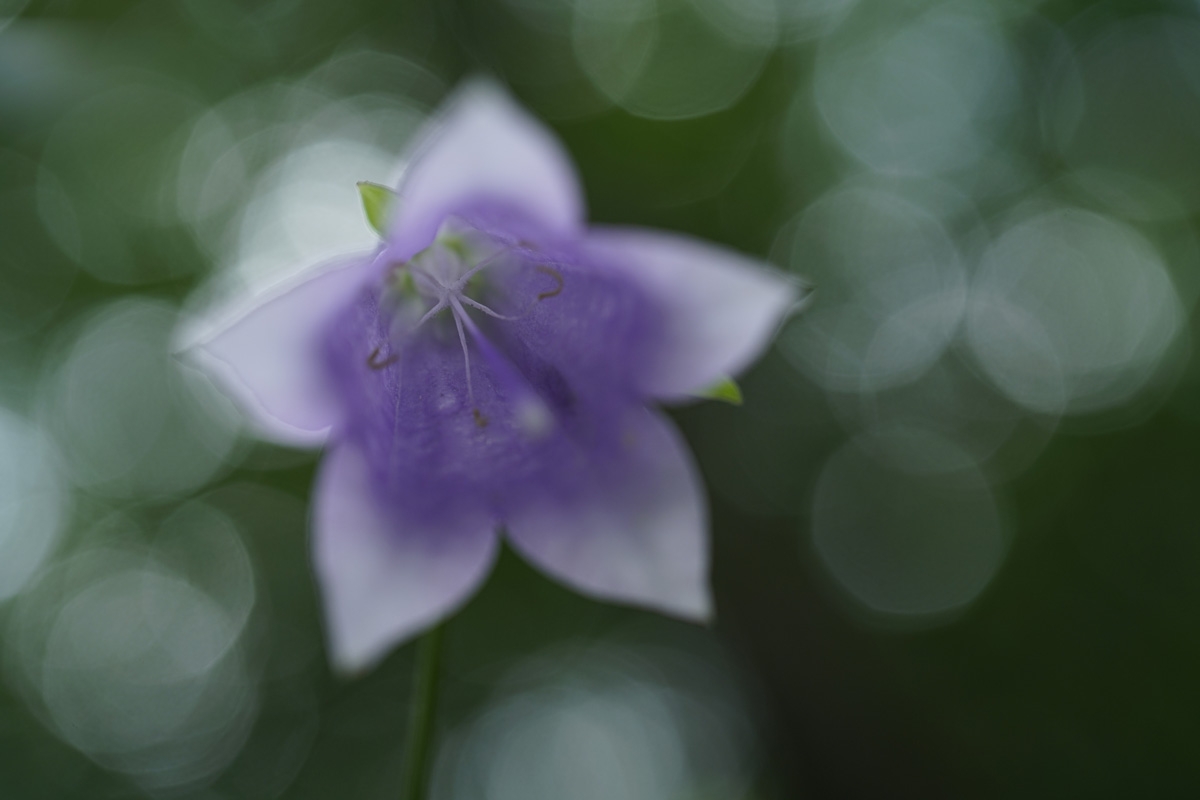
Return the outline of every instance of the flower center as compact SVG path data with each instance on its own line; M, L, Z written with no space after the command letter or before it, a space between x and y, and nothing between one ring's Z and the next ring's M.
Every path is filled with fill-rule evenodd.
M499 321L513 322L527 315L538 302L560 295L565 285L561 272L550 264L533 264L531 268L548 278L546 287L532 298L529 308L515 315L505 315L468 295L468 291L481 284L484 271L504 258L516 255L511 249L492 241L470 242L456 233L441 233L432 245L389 272L381 305L391 313L391 354L384 357L378 347L368 356L367 365L376 370L387 368L399 360L402 341L445 312L452 317L463 359L467 397L477 427L486 428L490 422L477 403L473 380L472 353L477 357L499 395L506 401L518 426L530 435L543 435L553 425L553 416L549 407L513 362L489 340L472 317L471 310Z

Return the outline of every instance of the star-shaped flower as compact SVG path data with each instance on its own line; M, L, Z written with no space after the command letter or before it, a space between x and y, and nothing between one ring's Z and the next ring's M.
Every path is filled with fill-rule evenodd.
M327 447L314 489L313 544L334 661L345 669L363 669L394 646L446 617L476 590L490 570L502 535L535 566L584 594L701 621L710 615L706 505L702 485L679 433L651 404L690 399L744 367L763 349L797 295L792 283L755 260L679 235L629 228L585 227L583 202L571 164L558 142L495 87L475 84L459 94L422 138L403 176L378 249L320 269L263 301L196 350L202 364L237 401L263 436L294 445Z

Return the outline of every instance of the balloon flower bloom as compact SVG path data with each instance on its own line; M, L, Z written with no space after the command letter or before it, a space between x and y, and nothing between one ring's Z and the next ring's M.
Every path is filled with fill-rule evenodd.
M325 449L316 480L312 517L314 554L334 662L345 670L365 669L399 644L449 615L481 585L494 562L501 537L543 572L586 595L699 621L709 617L707 515L702 483L679 433L653 405L687 400L718 388L759 354L796 298L795 285L756 261L681 235L634 228L586 226L580 188L563 146L496 87L476 83L458 94L418 140L396 192L366 184L363 197L382 240L375 249L313 270L288 287L256 300L249 311L193 350L203 367L245 412L257 433L278 442Z

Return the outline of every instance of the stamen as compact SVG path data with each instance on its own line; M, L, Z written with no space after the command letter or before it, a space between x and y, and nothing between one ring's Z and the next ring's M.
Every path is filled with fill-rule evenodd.
M381 360L379 358L381 346L377 346L372 351L368 357L366 362L369 368L376 371L381 370L395 363L399 360L400 356L398 352L393 353L386 358Z
M540 273L547 275L556 281L556 285L554 289L540 293L536 296L536 300L538 301L559 295L563 290L564 284L563 278L560 272L552 267L540 264L535 266L535 270Z
M544 265L536 265L536 270L553 278L556 282L556 288L536 294L534 302L518 315L507 315L501 314L484 304L462 294L458 295L459 300L493 318L505 321L516 321L528 315L533 309L534 305L544 299L557 296L563 291L564 281L560 272L552 267Z
M376 371L383 370L399 361L401 354L398 349L385 358L380 358L382 345L374 348L369 355L366 362L369 368ZM440 311L447 307L447 302L442 300L427 311L407 333L411 335L416 331L427 321Z

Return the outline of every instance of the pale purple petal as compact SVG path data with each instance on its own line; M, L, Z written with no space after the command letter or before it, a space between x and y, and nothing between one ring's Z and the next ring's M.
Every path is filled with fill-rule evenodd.
M272 295L189 353L241 407L258 436L294 446L317 446L323 443L330 427L338 422L342 406L333 388L328 385L320 360L320 342L328 321L350 303L355 293L375 274L370 253L306 276L299 284Z
M641 284L664 307L663 339L653 346L642 389L651 396L676 400L692 395L745 368L766 347L785 314L798 302L797 286L764 263L685 236L631 228L597 228L588 237L594 253Z
M655 413L639 408L631 412L619 435L617 455L581 454L583 458L562 460L557 470L546 476L535 494L507 514L506 525L510 541L529 561L581 593L602 599L639 605L692 620L707 620L712 612L708 581L707 514L702 487L689 456L673 426Z
M420 524L406 521L401 510L390 506L375 490L366 459L352 445L343 444L327 454L321 466L314 498L314 557L325 606L332 656L337 667L350 673L369 667L394 647L448 616L480 585L492 566L499 545L494 524L481 514L448 514L435 524L428 520Z
M584 217L582 196L572 164L559 142L543 126L515 105L500 88L480 81L469 86L451 101L448 111L424 138L401 182L395 215L389 233L390 252L398 260L405 260L431 243L448 215L467 213L486 205L517 210L559 235L573 235L581 230Z

